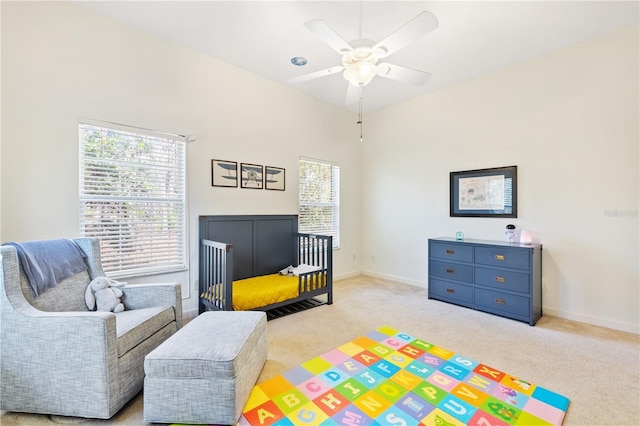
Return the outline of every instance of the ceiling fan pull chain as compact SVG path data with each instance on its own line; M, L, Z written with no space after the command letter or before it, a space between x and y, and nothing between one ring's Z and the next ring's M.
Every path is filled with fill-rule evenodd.
M362 89L360 86L360 91L359 110L359 120L357 123L360 127L360 141L362 144L363 140L363 134L362 127L363 129L362 112Z

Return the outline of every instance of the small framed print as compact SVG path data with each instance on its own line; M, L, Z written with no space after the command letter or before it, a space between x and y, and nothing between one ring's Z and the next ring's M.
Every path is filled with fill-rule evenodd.
M238 187L238 177L237 162L212 159L211 162L211 166L212 186L221 187Z
M258 165L245 163L241 163L241 188L262 189L263 187L263 165Z
M265 166L265 177L264 181L266 190L274 190L285 191L285 169L276 167L269 166Z

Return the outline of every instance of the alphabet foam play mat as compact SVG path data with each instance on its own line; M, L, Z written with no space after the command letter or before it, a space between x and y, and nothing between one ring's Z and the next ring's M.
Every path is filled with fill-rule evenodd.
M382 327L255 386L240 418L239 425L449 425L558 425L562 424L570 400L566 397L411 335L386 327Z

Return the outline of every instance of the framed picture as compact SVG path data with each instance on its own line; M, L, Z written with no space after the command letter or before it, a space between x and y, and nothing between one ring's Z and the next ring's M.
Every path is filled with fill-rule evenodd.
M241 188L263 189L263 165L258 165L245 163L241 163Z
M211 162L211 168L212 186L223 187L238 187L238 177L237 162L212 159Z
M517 218L517 166L502 167L454 172L450 172L450 217L494 217Z
M265 185L265 189L270 190L276 190L285 191L285 169L276 167L269 166L265 166L265 179L264 181Z

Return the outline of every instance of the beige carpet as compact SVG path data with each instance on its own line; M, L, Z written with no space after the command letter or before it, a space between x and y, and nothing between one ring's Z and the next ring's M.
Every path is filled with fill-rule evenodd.
M383 325L387 325L425 340L566 396L571 400L564 424L584 426L589 425L640 425L640 336L543 315L535 327L515 321L427 299L426 291L420 288L369 277L360 276L335 283L334 305L320 307L268 322L269 357L258 381L263 381ZM139 395L109 421L101 421L10 413L3 413L0 419L1 426L28 426L51 425L58 423L93 425L142 425L142 396Z

